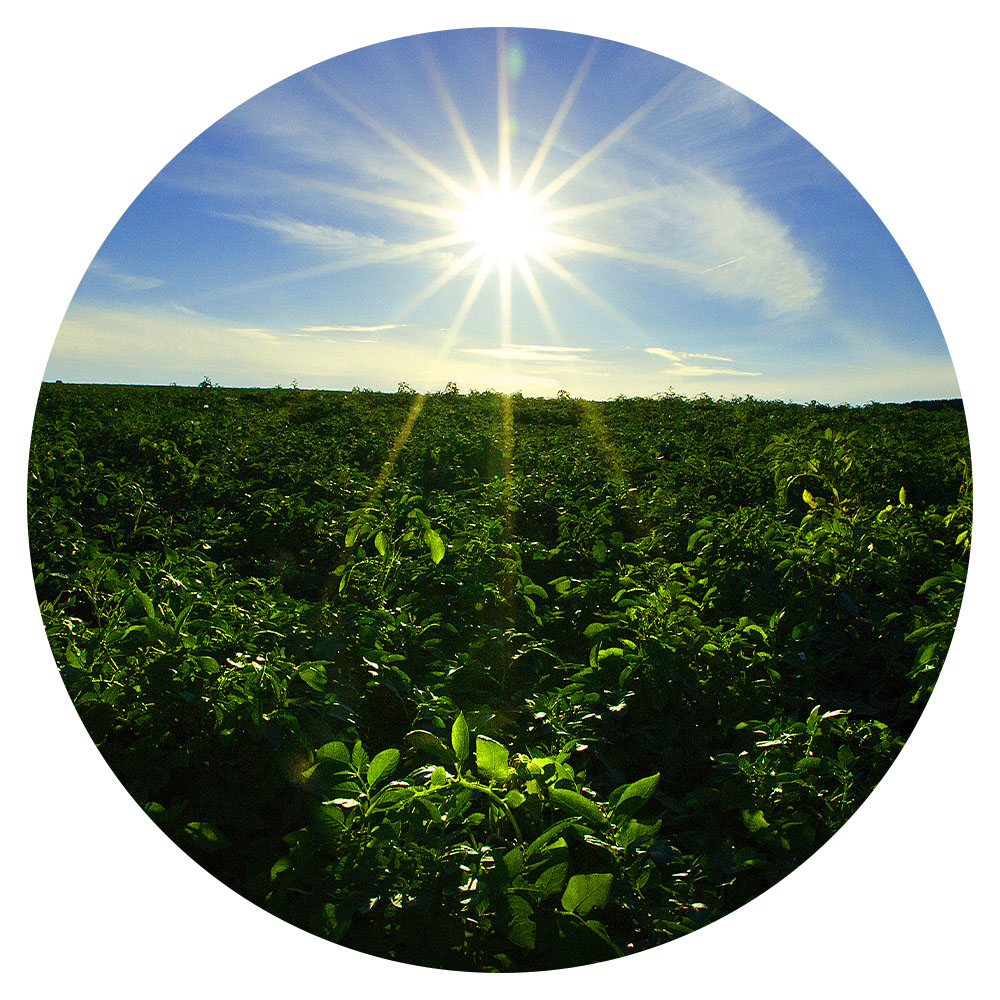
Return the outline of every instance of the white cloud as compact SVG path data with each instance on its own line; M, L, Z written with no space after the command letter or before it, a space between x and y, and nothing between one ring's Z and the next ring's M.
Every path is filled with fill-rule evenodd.
M732 361L732 358L725 358L717 354L696 354L689 351L670 351L663 347L647 347L642 349L648 354L655 354L670 361L680 361L685 358L700 358L704 361Z
M286 242L309 246L330 251L380 251L385 249L387 245L385 240L378 236L360 235L349 230L321 224L310 223L285 217L264 218L248 214L227 214L223 216L234 221L239 221L275 232L282 236Z
M626 165L612 159L567 188L565 204L613 201L630 192L647 194L632 204L615 204L613 208L560 222L557 230L607 248L609 258L617 256L646 268L660 268L664 281L674 281L706 297L747 300L758 303L771 315L801 314L816 306L823 292L822 265L798 247L791 228L774 213L758 204L749 193L705 168L686 165L657 150L645 149L637 161ZM587 250L571 242L558 250L560 258Z
M672 362L671 366L663 370L663 374L691 377L703 377L721 375L745 377L760 376L761 372L742 371L726 368L719 368L687 363L687 359L713 360L717 361L732 362L731 358L705 354L677 351L655 347L648 347L643 350L650 354L658 356Z
M677 257L702 264L701 273L682 275L689 286L709 294L756 300L775 314L804 312L817 301L823 289L817 265L796 247L789 230L776 216L755 205L743 191L702 171L692 171L687 180L665 186L659 198L645 206L646 211L634 234L645 243Z
M97 258L91 264L87 274L109 280L124 289L132 291L146 291L160 286L165 283L162 279L119 271L115 266L102 258Z
M297 327L299 331L309 333L332 332L376 332L388 330L403 329L412 325L410 324L382 324L380 325L326 325Z
M462 348L462 353L479 355L495 359L528 362L549 362L570 363L586 361L582 354L591 350L591 348L510 344L494 348Z
M686 364L682 362L678 362L663 370L663 374L690 377L701 377L722 375L740 377L753 377L760 376L762 372L743 371Z
M647 353L661 357L673 363L672 367L665 369L665 373L693 376L704 376L720 374L743 376L759 376L760 372L737 371L732 369L714 368L698 365L687 364L687 359L695 359L728 362L735 362L732 358L707 354L678 351L655 347L648 347L643 350Z

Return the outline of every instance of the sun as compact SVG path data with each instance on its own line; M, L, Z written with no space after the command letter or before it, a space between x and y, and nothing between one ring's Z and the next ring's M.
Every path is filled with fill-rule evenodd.
M463 240L473 244L479 253L502 265L542 252L551 237L544 227L544 219L536 200L506 185L487 185L481 194L470 199L467 210L460 215L459 234Z
M435 221L443 230L440 234L365 255L358 263L413 259L433 253L446 262L439 273L395 312L389 321L396 324L453 281L469 279L467 289L442 342L438 358L442 363L456 342L489 277L495 276L499 286L498 316L500 343L509 345L513 337L513 287L516 279L522 284L554 343L561 335L537 276L543 271L621 323L630 320L557 259L569 255L585 254L691 273L702 273L704 267L655 253L640 252L574 235L565 228L576 219L655 199L661 189L636 190L581 204L560 203L563 189L624 136L671 92L671 80L571 163L541 182L543 167L596 55L596 40L584 56L528 166L523 171L513 156L509 85L512 63L503 28L497 31L497 158L495 170L487 170L432 57L427 53L426 66L431 83L465 157L472 182L459 180L318 76L310 77L315 85L440 187L441 200L418 201L385 193L328 185L332 193Z

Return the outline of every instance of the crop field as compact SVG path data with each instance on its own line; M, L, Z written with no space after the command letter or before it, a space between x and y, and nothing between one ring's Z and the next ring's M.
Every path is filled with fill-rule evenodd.
M521 971L568 967L637 952L696 930L767 890L831 837L885 775L930 695L956 625L969 549L972 497L967 431L960 404L830 406L667 396L598 402L448 391L431 394L221 388L206 380L199 388L44 384L38 401L29 473L28 514L37 595L54 656L72 701L105 760L151 821L210 873L273 915L347 947L409 963L460 970Z

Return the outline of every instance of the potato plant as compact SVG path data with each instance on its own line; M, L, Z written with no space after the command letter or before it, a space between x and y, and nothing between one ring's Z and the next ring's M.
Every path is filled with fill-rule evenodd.
M887 771L933 690L958 616L970 544L972 497L967 435L960 404L832 406L668 396L597 403L520 396L228 389L205 380L199 388L43 385L36 415L28 483L29 528L38 599L57 666L86 728L122 784L165 834L215 876L274 915L347 947L414 964L479 972L552 969L618 957L670 941L730 912L780 880L839 829Z

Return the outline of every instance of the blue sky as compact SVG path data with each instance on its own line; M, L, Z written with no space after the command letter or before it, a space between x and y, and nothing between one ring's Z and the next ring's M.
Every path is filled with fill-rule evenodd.
M110 233L78 288L49 359L47 380L191 384L206 376L221 384L394 389L400 381L431 392L454 380L460 387L551 395L560 389L594 399L666 391L855 403L957 396L958 388L940 329L917 280L892 238L856 190L817 150L758 105L716 81L656 54L586 36L544 31L479 29L409 37L349 53L285 80L242 105L190 143L144 190Z

